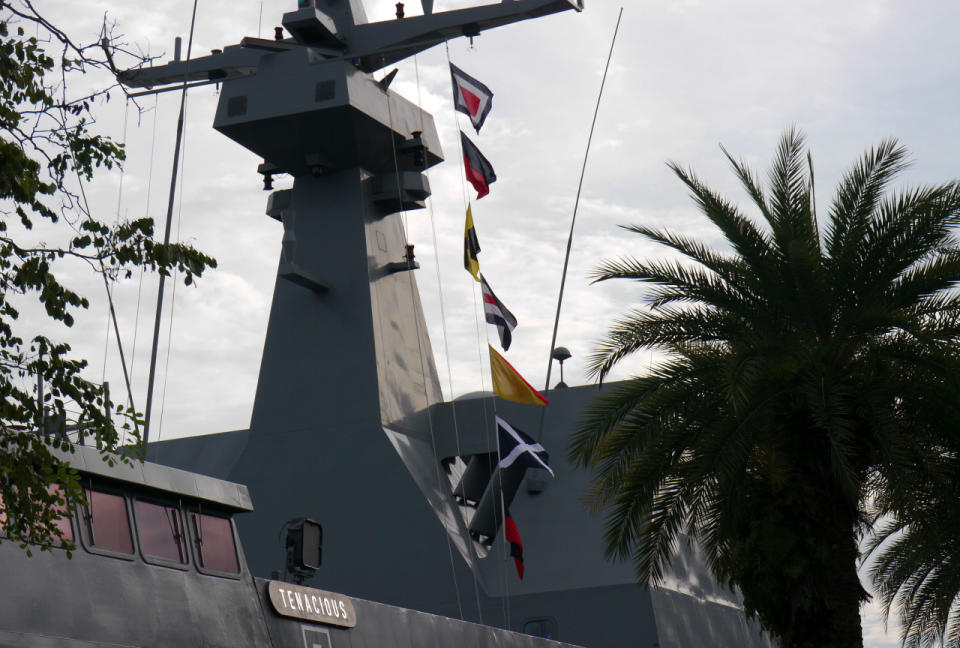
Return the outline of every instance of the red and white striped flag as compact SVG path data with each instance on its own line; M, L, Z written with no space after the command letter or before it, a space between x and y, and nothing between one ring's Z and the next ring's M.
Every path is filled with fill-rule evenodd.
M502 347L504 351L508 350L512 340L511 332L517 325L517 321L514 316L495 295L481 273L480 275L485 316L487 322L497 327Z
M450 66L453 85L454 101L456 110L468 115L475 129L478 133L492 107L493 94L488 87L476 79L468 75L451 63Z

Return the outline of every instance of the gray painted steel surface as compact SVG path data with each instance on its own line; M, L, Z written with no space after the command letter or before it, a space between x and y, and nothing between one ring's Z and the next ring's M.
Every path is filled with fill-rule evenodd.
M313 640L323 648L327 648L325 642L336 648L377 648L389 646L399 648L562 648L569 645L509 632L504 630L359 599L353 599L358 621L357 626L351 629L294 622L273 614L267 616L267 623L270 634L275 646L311 646L305 639ZM256 579L257 588L263 593L268 581Z
M0 571L5 592L0 610L0 647L50 648L192 646L207 648L314 648L357 648L369 646L405 648L435 646L545 648L562 644L455 620L356 599L350 602L356 611L355 627L341 628L280 616L271 606L265 580L252 578L241 546L237 546L239 571L234 577L207 573L197 566L196 532L187 524L189 564L170 566L144 556L136 533L134 554L120 555L89 548L80 540L71 558L60 548L28 557L16 543L0 541ZM132 530L138 529L130 508L134 498L144 498L176 507L183 513L200 510L223 515L247 510L249 501L242 506L216 501L217 486L226 491L235 485L194 474L201 486L195 496L183 493L182 480L191 474L156 464L138 463L139 471L101 465L95 449L78 447L70 458L87 483L125 496ZM75 510L70 519L75 538L79 536L80 514Z
M744 617L736 596L716 584L693 549L679 555L663 587L648 589L636 584L630 564L606 562L602 550L602 520L589 514L582 502L589 476L565 460L566 442L585 404L599 392L594 386L550 391L544 438L557 478L535 495L522 485L510 507L525 544L526 579L520 581L504 551L502 531L483 560L477 558L470 540L453 545L473 556L474 571L455 549L452 567L444 528L463 528L462 507L452 503L448 475L440 468L446 491L440 496L460 519L443 521L417 484L418 475L427 484L442 463L430 459L416 476L389 446L361 427L314 427L273 437L261 445L250 432L235 432L163 442L150 446L151 459L199 471L209 466L204 457L242 456L259 457L256 467L244 467L241 462L217 476L254 479L259 510L238 520L254 573L264 576L282 567L283 555L275 539L284 520L304 514L324 523L324 565L311 582L317 587L451 617L460 617L459 597L466 619L520 631L524 620L547 617L556 621L557 639L581 645L615 648L634 646L685 648L708 644L719 646L771 646ZM456 413L461 453L485 452L495 445L489 427L495 412L522 429L534 432L539 421L539 408L480 397L437 404L430 411L440 459L456 454L453 419ZM407 443L406 452L419 441L395 434ZM474 576L481 606L478 613Z
M594 646L763 645L761 638L744 634L745 623L732 594L715 586L690 552L664 589L649 590L634 584L631 566L603 560L601 521L588 515L580 500L590 477L565 461L569 435L594 389L568 389L548 393L546 444L558 477L537 494L521 486L522 472L476 471L470 490L460 486L466 465L496 450L492 415L500 414L527 432L537 429L541 409L490 399L443 402L412 266L405 265L406 241L398 211L421 205L430 187L415 176L443 158L432 117L367 74L448 38L579 6L566 0L519 0L366 25L360 0L332 0L285 14L284 25L295 39L273 44L253 39L191 64L190 71L223 80L214 127L265 158L263 169L293 174L293 192L273 195L270 212L286 226L250 430L152 444L150 458L249 485L258 508L238 523L253 573L263 578L284 564L276 538L285 520L303 515L323 522L325 564L314 580L323 589L433 613L517 629L529 618L554 618L559 639ZM517 581L498 529L500 484L521 488L503 490L525 543L526 580ZM123 81L141 85L182 81L187 65L176 63L130 73ZM385 188L404 175L413 195L386 195ZM476 489L477 501L453 495ZM413 147L425 146L420 166Z
M100 477L142 489L153 489L203 502L215 504L232 511L253 511L253 505L246 485L229 482L203 474L181 470L167 466L131 459L129 463L116 462L111 466L97 448L75 445L72 451L52 450L53 454L70 463L72 467L83 474Z

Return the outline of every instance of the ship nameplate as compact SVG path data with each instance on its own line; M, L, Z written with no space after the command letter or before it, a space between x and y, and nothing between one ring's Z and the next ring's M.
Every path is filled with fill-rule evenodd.
M268 593L274 610L281 615L302 620L350 628L355 627L357 622L356 611L350 598L343 595L297 585L280 581L268 581Z

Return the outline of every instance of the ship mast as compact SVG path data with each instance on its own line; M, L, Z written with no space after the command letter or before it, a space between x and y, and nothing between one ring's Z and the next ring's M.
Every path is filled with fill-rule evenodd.
M361 0L299 0L298 10L284 14L276 41L249 37L208 56L183 61L177 56L168 64L122 72L118 79L127 86L148 88L150 93L214 83L223 84L214 127L265 160L258 168L268 189L276 173L294 176L294 189L272 193L267 213L284 223L284 242L277 287L281 294L291 287L320 295L360 290L369 309L370 289L339 282L346 269L344 251L367 248L360 231L347 232L351 224L359 227L374 214L381 220L405 210L422 208L431 191L423 171L443 160L433 117L389 90L390 75L377 82L371 73L460 35L472 38L489 29L582 6L582 0L510 0L477 7L434 13L432 0L422 0L424 16L403 17L402 4L398 4L397 19L368 24ZM422 385L430 380L414 361L411 375L380 381L381 402L408 401L410 390L398 387L396 381ZM276 378L262 367L252 427L265 407L275 417L277 408L297 407L285 396L272 406L263 381L276 385ZM304 316L298 311L310 297L294 292L290 314L275 297L271 322ZM289 353L280 347L279 381L302 385L311 383L310 376L289 372ZM379 270L385 272L414 267L403 242ZM338 347L356 349L371 342L361 330L350 330ZM337 371L337 350L315 359ZM406 331L408 340L426 338L425 326ZM325 226L334 207L341 228L336 232ZM392 422L412 413L408 406L387 416ZM321 313L312 330L336 331L328 328ZM368 195L354 201L360 189ZM419 410L424 398L414 396ZM424 386L428 401L436 400ZM420 311L417 296L412 311ZM309 334L297 343L309 344ZM270 364L265 346L264 365ZM283 29L293 38L281 38ZM393 237L382 231L379 239Z

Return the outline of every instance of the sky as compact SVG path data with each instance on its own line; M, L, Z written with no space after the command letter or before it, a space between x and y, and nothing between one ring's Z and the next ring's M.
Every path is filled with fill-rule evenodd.
M902 177L905 184L935 183L958 177L960 150L955 110L960 81L954 54L958 4L922 1L916 3L741 0L676 0L626 4L601 105L581 195L557 341L573 353L563 371L567 384L587 384L586 360L607 326L641 300L642 287L628 283L591 284L589 273L601 260L626 255L653 259L665 253L617 226L634 223L668 228L719 246L719 236L698 213L666 161L690 167L717 190L745 206L746 201L718 145L765 172L783 130L794 125L806 132L816 170L818 203L822 214L841 174L867 148L893 135L909 148L913 165ZM591 120L620 4L611 0L587 0L586 9L514 25L449 44L450 60L494 90L493 110L476 142L499 176L488 197L473 201L483 273L520 322L507 358L538 388L544 384L564 254ZM212 85L189 93L182 171L175 202L173 235L216 257L220 267L191 288L180 285L166 295L152 435L156 439L239 429L248 425L280 247L282 226L264 215L266 201L255 156L211 129L218 90ZM401 64L392 88L434 115L448 161L428 172L433 194L428 210L407 213L408 237L422 266L417 275L445 397L490 388L481 352L491 330L478 321L476 285L462 267L463 218L467 195L457 159L456 132L470 125L452 110L446 49L437 47ZM170 182L178 92L138 99L140 110L117 94L96 109L98 130L126 143L130 155L123 171L102 174L86 189L93 210L103 217L164 219ZM192 2L123 3L112 0L44 0L42 9L79 39L94 39L105 15L130 46L168 60L175 35L187 40ZM257 34L268 38L294 0L205 0L199 3L193 49L202 54ZM132 383L138 410L144 406L157 277L135 275L114 285L123 348L132 360ZM117 391L123 383L115 339L109 337L104 288L80 268L65 266L59 271L92 299L90 310L70 331L56 331L90 361L91 378L106 377ZM898 646L895 627L885 632L874 604L865 609L865 646L876 648ZM624 360L611 377L624 378L641 373L657 358L648 353ZM369 21L392 19L393 1L365 0ZM434 12L479 4L471 0L436 0ZM408 15L419 13L415 0L406 7Z

